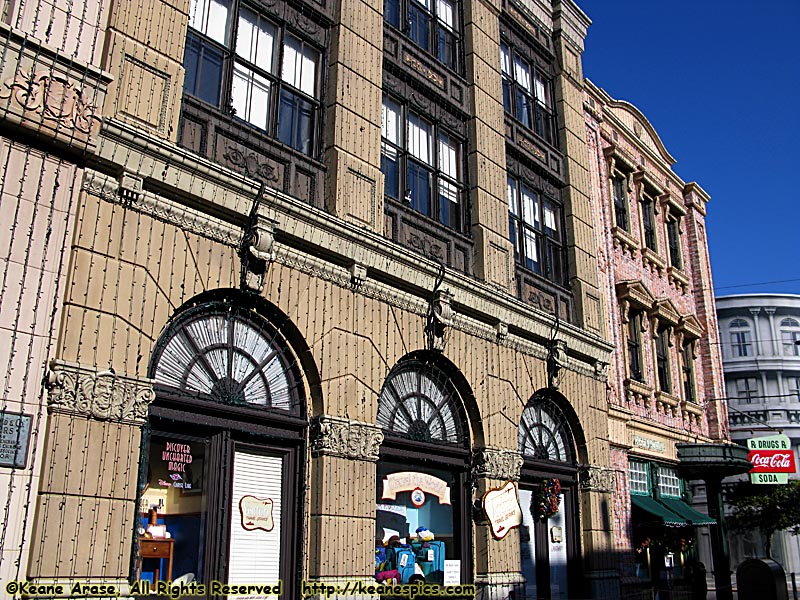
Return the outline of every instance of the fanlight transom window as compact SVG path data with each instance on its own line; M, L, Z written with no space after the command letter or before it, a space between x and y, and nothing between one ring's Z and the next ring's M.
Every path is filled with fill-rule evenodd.
M436 443L441 442L460 444L465 443L465 436L460 399L449 377L435 366L416 360L409 360L398 365L389 375L380 394L377 419L378 425L392 434L415 441Z
M235 307L226 303L216 303L190 310L173 322L162 337L153 359L151 373L156 382L195 396L209 398L220 403L236 405L251 405L296 412L299 406L297 385L289 358L288 350L274 328L259 315L247 309Z
M569 427L564 414L552 400L534 395L533 399L523 411L518 433L518 449L526 458L559 462L574 462L574 454Z

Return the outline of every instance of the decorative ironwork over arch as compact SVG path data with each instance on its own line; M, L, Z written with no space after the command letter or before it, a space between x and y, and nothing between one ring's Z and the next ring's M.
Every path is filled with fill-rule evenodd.
M438 443L440 442L465 445L467 441L462 401L454 385L446 373L434 365L416 359L404 361L397 365L388 376L379 396L377 422L389 435L406 438L414 441Z
M202 397L224 404L265 407L299 415L301 406L299 374L288 347L282 337L268 321L252 310L226 302L213 302L193 308L178 316L161 336L152 359L150 371L157 384L173 388L184 394Z
M524 410L521 419L518 432L518 450L526 458L566 463L575 463L575 453L571 431L565 414L551 398L538 394L533 397Z

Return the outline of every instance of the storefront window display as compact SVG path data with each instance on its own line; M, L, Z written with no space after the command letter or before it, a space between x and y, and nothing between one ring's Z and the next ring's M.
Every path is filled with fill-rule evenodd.
M632 511L631 515L636 568L636 576L643 580L649 580L656 589L676 589L676 586L686 585L687 568L697 562L696 539L696 527L714 524L714 520L696 511L682 499L683 483L673 466L632 458L629 462L629 475Z
M135 579L209 582L213 580L237 584L279 582L293 586L293 566L297 559L297 513L283 508L299 504L298 466L305 429L303 392L298 367L291 349L268 320L241 303L223 301L199 304L177 314L157 344L151 363L151 376L155 379L157 396L150 409L140 477L139 521L137 525Z
M443 584L465 583L469 568L469 517L464 507L470 503L466 476L469 455L467 429L462 402L456 386L446 371L432 363L415 357L400 363L389 375L379 398L378 422L384 429L385 438L377 470L376 493L375 571L377 581L391 583L425 582Z

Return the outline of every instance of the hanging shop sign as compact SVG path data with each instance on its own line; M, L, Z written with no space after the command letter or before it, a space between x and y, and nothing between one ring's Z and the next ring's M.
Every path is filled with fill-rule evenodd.
M0 467L24 468L26 464L32 418L28 415L0 411Z
M398 492L412 492L415 505L419 502L425 503L425 494L436 496L439 500L439 504L451 504L450 495L450 488L445 481L427 473L413 472L398 472L387 475L383 481L382 499L395 500Z
M523 516L518 497L517 485L512 481L508 481L503 487L490 489L483 495L483 508L490 525L493 536L498 540L502 539L513 529L521 525Z
M269 532L274 528L273 511L274 501L270 498L263 499L250 495L245 495L240 499L239 506L241 517L242 528L248 531L259 529Z
M775 435L748 439L748 460L753 464L753 468L750 472L751 484L788 484L788 474L796 472L795 458L788 435Z

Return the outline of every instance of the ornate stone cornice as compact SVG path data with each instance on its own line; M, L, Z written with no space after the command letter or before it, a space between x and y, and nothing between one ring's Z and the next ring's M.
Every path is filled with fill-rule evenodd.
M48 408L50 412L81 416L88 419L126 423L139 426L145 424L149 405L155 398L153 383L150 379L118 375L112 370L100 370L55 360L51 360L47 379L48 397Z
M518 481L520 477L520 473L523 462L523 456L518 452L505 449L495 448L488 447L476 450L473 454L472 459L472 473L473 479L483 478Z
M589 465L582 468L580 472L579 484L582 491L595 491L605 493L613 493L615 485L615 470L608 468Z
M314 419L312 425L311 448L313 456L336 456L353 460L378 461L380 447L384 437L381 429L374 425L351 420L345 418L329 416L321 416Z
M21 30L0 22L0 46L4 47L2 64L0 64L0 120L27 130L31 134L49 141L56 141L79 151L94 150L101 120L99 114L112 78L106 73L42 42Z

